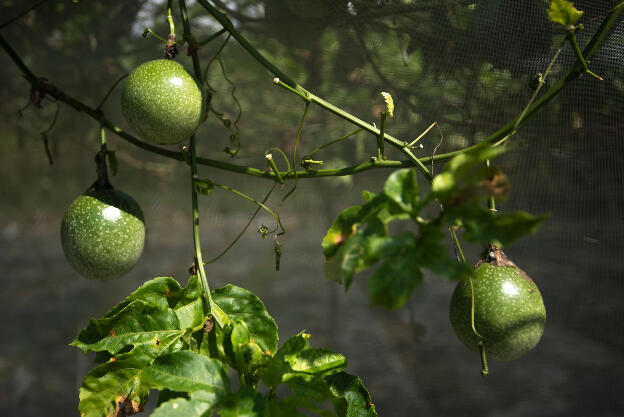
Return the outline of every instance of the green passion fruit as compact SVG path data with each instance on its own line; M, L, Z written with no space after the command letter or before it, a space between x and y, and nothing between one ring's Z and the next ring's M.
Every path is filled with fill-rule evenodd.
M454 330L459 339L473 352L482 352L481 343L485 349L488 358L503 361L513 360L527 353L538 343L543 333L546 317L545 307L539 289L528 275L507 258L501 250L490 246L485 257L476 265L472 275L461 280L457 285L451 299L450 308L450 319ZM474 295L474 326L479 335L472 329L473 293Z
M195 77L180 64L172 60L160 59L143 63L132 71L127 78L122 92L121 107L122 113L130 126L134 129L140 138L151 143L168 145L181 143L189 138L195 131L203 120L205 112L205 101L201 86Z
M61 224L61 240L64 253L75 270L88 279L107 280L118 278L130 271L142 254L145 236L145 228L144 217L140 207L132 197L116 189L95 187L89 190L75 200L66 211Z

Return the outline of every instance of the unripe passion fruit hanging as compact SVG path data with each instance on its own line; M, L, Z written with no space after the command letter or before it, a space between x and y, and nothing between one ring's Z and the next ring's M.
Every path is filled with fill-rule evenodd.
M478 263L471 276L472 286L468 277L459 282L451 298L450 317L452 325L459 339L472 351L479 352L482 341L487 351L487 357L502 361L513 360L525 354L537 344L543 332L546 316L543 300L538 288L530 277L513 263L507 259L503 252L496 248L491 247L486 257ZM482 340L472 329L471 311L473 291L474 293L474 323L476 330L483 338Z
M145 227L143 213L134 199L121 191L111 188L94 188L79 196L68 208L63 218L61 226L61 242L66 257L77 272L89 279L106 280L118 278L128 273L138 260L143 250L145 235Z
M139 66L130 73L125 83L122 94L121 107L122 112L128 123L137 133L140 138L148 142L159 144L176 144L186 140L194 133L203 119L205 111L205 102L201 86L195 77L188 72L183 66L172 60L159 59L147 62Z

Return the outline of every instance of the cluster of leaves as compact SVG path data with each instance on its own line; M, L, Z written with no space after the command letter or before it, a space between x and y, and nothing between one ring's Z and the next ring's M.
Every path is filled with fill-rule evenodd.
M303 416L299 409L325 416L377 416L369 394L359 378L343 371L347 365L345 357L329 350L310 347L308 334L302 332L289 339L277 350L278 332L276 324L261 301L248 290L231 285L212 291L213 312L224 324L222 328L215 324L211 314L207 314L201 284L196 275L192 275L184 289L172 277L161 277L150 280L99 319L93 319L71 344L86 352L96 352L95 361L98 365L86 375L81 388L79 410L84 417L123 416L141 412L148 399L150 389L159 390L158 406L152 415L156 417L242 416ZM287 385L292 395L277 397L276 388ZM237 375L239 389L233 393L230 375ZM326 402L333 404L335 412L320 408ZM259 385L261 381L266 388L264 395Z
M390 308L398 308L406 302L413 290L423 279L423 267L446 278L457 278L471 270L465 262L457 262L456 256L451 256L443 240L448 239L448 227L463 231L463 238L469 241L503 247L524 235L535 231L543 220L544 216L534 216L522 211L500 214L493 213L482 201L488 198L503 198L509 190L507 179L499 169L485 164L503 152L505 148L483 145L457 156L448 163L443 171L433 179L430 192L421 197L413 169L401 169L390 175L380 193L364 192L365 204L350 207L342 211L324 237L322 245L326 259L325 273L328 278L343 283L348 290L356 273L380 264L369 280L369 292L372 303ZM391 235L389 225L398 221L411 221L417 225L418 232L405 231L397 235ZM401 223L396 228L406 229Z

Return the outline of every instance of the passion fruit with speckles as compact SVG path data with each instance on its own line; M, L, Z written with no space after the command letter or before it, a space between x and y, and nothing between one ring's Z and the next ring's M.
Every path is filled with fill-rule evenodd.
M114 188L94 187L77 198L68 208L61 223L61 240L64 253L75 270L88 279L107 280L118 278L129 272L137 262L143 251L145 236L145 226L143 213L137 202L130 196Z
M518 359L537 345L543 333L546 317L545 307L539 289L530 277L505 256L501 250L490 246L485 257L475 265L474 273L458 283L452 296L450 306L450 319L454 330L459 339L472 351L480 353L482 343L488 358L503 361ZM473 329L472 312L474 308L474 324L477 335Z
M180 64L171 60L159 59L144 63L133 70L127 78L122 92L121 107L122 113L129 124L141 139L150 143L170 145L180 143L188 139L196 130L204 118L205 110L205 98L200 84L194 76Z

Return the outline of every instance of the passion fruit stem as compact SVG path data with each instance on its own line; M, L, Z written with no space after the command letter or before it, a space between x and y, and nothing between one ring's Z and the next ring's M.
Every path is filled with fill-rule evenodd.
M97 179L90 189L112 189L114 188L110 183L108 178L107 161L106 162L107 154L107 149L106 132L104 127L102 123L100 125L100 134L101 142L100 151L96 154L95 159L97 174Z
M496 208L494 196L490 196L488 199L488 207L491 212L494 213L498 210ZM491 167L490 160L486 160L486 165L489 169L490 165Z
M480 354L481 358L482 365L481 376L485 378L489 375L489 371L488 369L486 353L485 342L481 342L479 345Z

